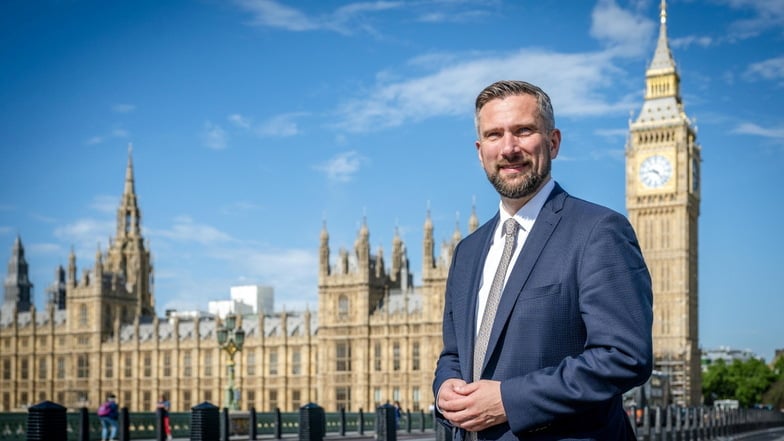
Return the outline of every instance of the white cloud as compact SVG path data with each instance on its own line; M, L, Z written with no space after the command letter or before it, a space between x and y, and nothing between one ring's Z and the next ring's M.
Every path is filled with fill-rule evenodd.
M359 171L363 158L355 151L348 151L341 153L321 164L314 166L314 169L324 172L329 180L339 182L347 182L352 180L355 174Z
M203 245L232 242L232 239L230 235L210 225L195 223L191 217L187 216L180 216L175 218L172 226L167 230L148 230L149 237L161 237L176 241L196 243Z
M777 0L724 0L728 5L735 9L746 10L751 13L736 14L736 16L748 17L731 22L729 39L741 39L752 38L770 30L781 34L781 29L784 28L784 2Z
M75 223L68 224L55 228L54 233L55 237L64 241L76 244L83 243L90 243L94 244L109 237L114 231L116 226L113 220L100 220L89 218L78 219Z
M784 56L783 56L756 63L750 65L744 74L746 78L751 79L761 78L767 80L776 80L780 81L784 80Z
M171 308L184 310L195 309L204 310L210 300L228 299L231 286L243 284L260 284L274 287L276 310L281 310L285 306L287 310L303 310L308 304L312 305L317 303L317 280L318 257L315 250L287 249L276 249L260 246L248 246L214 247L210 246L198 251L199 256L208 258L212 263L205 263L211 266L225 266L231 269L231 273L240 275L222 279L193 275L190 265L180 265L156 271L156 278L159 282L158 287L174 282L169 291L167 304L156 307L167 309Z
M129 113L135 110L135 105L129 104L115 104L112 108L113 111L117 113Z
M753 135L778 140L784 140L784 127L780 128L768 128L762 127L754 123L742 123L732 130L732 133Z
M65 251L60 244L50 243L34 243L25 246L26 252L31 255L36 255L53 256L60 257L64 255Z
M569 54L531 50L521 50L515 53L493 57L484 57L445 66L432 74L395 83L379 84L374 90L362 91L362 97L342 103L336 111L339 120L334 124L339 128L353 132L359 132L399 126L405 123L420 121L432 117L458 115L470 116L476 94L487 85L502 78L520 78L539 85L549 93L556 109L556 116L596 116L611 113L626 112L637 105L633 100L638 97L628 97L619 102L607 102L601 92L603 88L611 89L617 86L617 70L612 63L612 54L608 52Z
M228 120L238 127L245 129L249 129L251 126L251 121L246 117L242 115L238 114L233 114L228 116Z
M322 28L320 24L314 21L301 11L281 4L275 1L269 0L237 0L236 3L243 9L252 13L254 17L250 25L280 28L291 31L304 31Z
M226 118L235 126L244 130L248 130L261 137L282 137L293 136L299 134L300 130L295 119L309 114L302 112L293 112L274 116L260 123L256 123L253 118L239 114L231 114Z
M30 216L32 219L45 223L54 224L59 222L59 219L58 219L54 217L38 213L31 213Z
M648 44L655 29L654 22L643 16L634 14L627 10L618 7L614 0L599 0L592 13L592 23L590 31L591 36L605 43L620 54L631 55L639 55L648 52Z
M204 145L211 149L220 150L227 148L227 135L222 127L207 120L204 125L204 131L202 135Z
M237 201L221 207L220 212L224 214L230 215L240 213L251 212L261 210L265 207L264 206L252 202L246 201Z
M296 249L272 249L260 250L250 249L233 254L234 263L244 274L245 280L256 280L261 284L274 286L276 309L280 310L284 304L288 310L295 309L303 310L306 303L317 301L316 290L318 283L317 275L318 259L316 251Z
M84 218L72 223L55 228L53 235L63 243L71 246L76 247L75 252L77 256L93 256L99 247L105 250L108 244L108 240L115 232L116 225L112 219L103 220L88 218Z
M301 10L270 0L236 0L235 3L242 9L252 14L253 17L249 25L274 28L297 32L310 31L331 31L350 36L358 31L375 35L379 33L372 25L374 16L392 10L400 10L410 15L411 20L426 23L458 22L463 23L483 18L490 14L486 9L494 6L493 2L433 2L367 1L348 3L334 10L318 15L309 15Z
M377 76L374 85L358 89L356 95L339 104L332 114L336 120L330 126L350 132L363 132L393 127L434 117L462 115L469 117L475 94L489 83L504 78L521 78L540 85L551 94L558 116L595 116L626 111L637 107L639 96L631 94L615 102L608 101L607 96L614 96L623 72L612 64L617 57L641 57L649 55L652 38L656 30L656 23L648 18L621 8L612 0L599 0L593 12L592 35L606 44L606 50L598 52L570 54L531 49L497 55L473 53L454 56L439 54L418 56L409 61L407 68L427 69L425 74L413 77L405 72L385 72ZM326 27L327 18L312 19L298 10L267 0L242 0L238 4L257 13L257 24L282 27L289 26L294 30L307 30ZM328 15L333 23L341 23L360 14L400 7L398 3L390 2L351 3ZM290 115L281 115L254 127L260 135L290 136L300 131ZM422 11L405 10L412 15Z
M126 138L129 136L129 132L121 127L115 127L107 133L103 134L95 135L89 138L86 142L86 144L91 145L101 144L108 141L112 139L121 138Z
M669 43L672 48L687 48L691 46L697 46L705 48L711 46L717 42L712 37L706 36L685 36L687 37L673 38L669 38Z
M597 149L591 150L589 154L592 159L597 160L603 160L607 158L613 159L622 162L625 160L626 153L625 149L621 148L619 149Z
M119 198L116 196L103 195L95 196L90 204L90 208L102 213L114 213L118 209L120 202Z
M442 8L436 11L427 11L418 16L415 20L424 23L461 23L472 22L486 17L490 15L490 12L476 9L455 12L455 11Z
M607 138L626 138L630 132L627 128L616 128L614 129L598 129L594 130L594 134Z
M290 113L275 116L258 125L255 130L259 135L266 136L284 137L297 135L300 131L296 122L294 119L305 114L306 113Z

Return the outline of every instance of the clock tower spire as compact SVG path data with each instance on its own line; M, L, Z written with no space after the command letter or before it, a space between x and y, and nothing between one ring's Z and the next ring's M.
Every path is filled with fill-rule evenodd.
M660 6L660 29L656 49L646 72L644 102L637 118L630 122L626 151L626 202L629 218L635 229L652 276L654 296L654 315L653 336L655 368L669 375L674 401L682 405L697 405L700 401L701 388L698 328L698 224L700 197L700 185L699 176L701 147L696 143L696 128L685 113L680 92L680 78L668 43L666 1L662 0Z

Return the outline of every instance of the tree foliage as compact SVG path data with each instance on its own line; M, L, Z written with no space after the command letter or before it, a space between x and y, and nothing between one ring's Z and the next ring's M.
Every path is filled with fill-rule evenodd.
M774 409L780 409L784 410L784 356L780 356L775 362L773 368L773 372L777 375L777 379L767 391L763 395L763 403L772 405Z
M720 360L710 366L707 371L703 373L703 385L702 389L706 404L711 405L715 400L724 399L736 399L742 407L748 407L763 402L762 397L777 377L773 370L760 359L750 359L746 361L734 360L730 365Z

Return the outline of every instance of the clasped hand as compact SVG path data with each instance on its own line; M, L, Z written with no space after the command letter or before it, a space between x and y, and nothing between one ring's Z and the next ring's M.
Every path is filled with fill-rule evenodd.
M471 383L467 383L461 379L449 379L442 384L438 393L438 408L444 417L454 425L469 431L476 432L507 421L507 417L501 397L500 382L489 380L481 380Z

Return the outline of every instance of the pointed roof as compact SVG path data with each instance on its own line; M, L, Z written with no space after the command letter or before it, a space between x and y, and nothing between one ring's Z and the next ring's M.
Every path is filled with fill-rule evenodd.
M327 223L326 219L324 219L322 225L322 229L320 233L320 239L323 243L324 242L328 241L329 237L329 235L327 227Z
M657 127L663 125L678 124L684 120L689 121L684 112L680 92L680 80L667 38L667 24L666 1L661 0L660 7L660 34L654 54L646 73L645 101L637 118L630 126L639 128L646 127Z
M126 170L125 181L124 194L134 194L135 192L132 155L132 143L129 143L128 148L128 161Z
M472 210L471 215L469 221L469 234L476 230L479 226L479 222L478 217L476 213L476 205L475 196L474 199L472 203Z
M12 254L9 260L7 274L5 278L4 285L3 304L15 304L19 311L29 311L31 304L31 292L33 285L30 281L28 275L28 265L24 256L24 248L22 244L21 238L18 234L13 244Z
M122 238L133 237L141 237L140 224L141 214L139 209L135 192L135 186L132 155L132 144L129 143L128 150L128 160L125 177L124 189L120 204L117 229L116 239L121 242Z
M667 35L666 16L666 0L661 0L660 9L660 27L659 36L653 58L648 69L648 74L660 74L668 72L675 72L676 65L669 46Z

